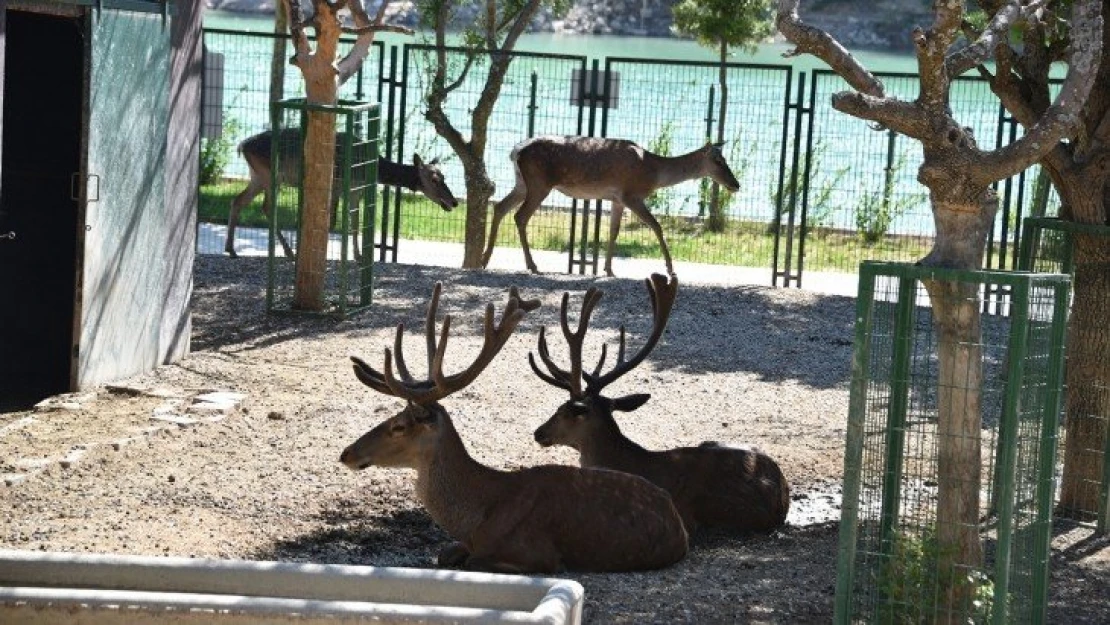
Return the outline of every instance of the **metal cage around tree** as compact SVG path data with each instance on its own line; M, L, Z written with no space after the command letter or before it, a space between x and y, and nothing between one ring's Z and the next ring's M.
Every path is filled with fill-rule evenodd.
M303 215L307 186L304 163L307 117L310 110L334 118L336 132L334 172L329 182L331 202L326 262L323 267L324 310L312 312L341 318L370 306L372 297L374 229L378 156L379 104L342 100L334 106L308 104L303 98L295 98L272 103L271 195L274 199L270 214L269 264L267 298L268 313L303 312L293 306L296 267L301 255L296 249L303 238Z
M864 262L860 271L838 567L836 622L920 623L925 622L1043 622L1046 606L1053 493L1069 280L1066 275L942 270L903 264ZM942 410L975 410L977 403L981 420L979 432L963 432L959 437L976 439L980 467L961 475L959 487L978 494L973 528L982 557L954 561L938 537L951 528L937 510L945 488L953 488L941 473L940 451L958 437L941 428ZM925 285L929 280L955 284L972 299L964 310L998 312L981 316L974 352L982 356L965 369L982 373L945 387L940 369L941 340ZM962 586L957 601L941 599L956 583ZM944 570L938 563L943 557L961 564ZM941 404L961 397L969 400L958 406ZM951 392L962 383L971 393Z
M1055 218L1028 218L1023 221L1023 234L1019 266L1022 270L1055 271L1072 275L1076 291L1071 301L1071 321L1068 366L1083 370L1068 370L1068 377L1078 388L1066 388L1065 399L1062 481L1058 504L1058 514L1084 522L1095 521L1097 533L1104 534L1110 527L1108 504L1110 497L1110 464L1105 459L1110 456L1110 331L1107 314L1110 306L1110 226L1077 223ZM1092 253L1081 250L1077 260L1077 242L1084 242Z

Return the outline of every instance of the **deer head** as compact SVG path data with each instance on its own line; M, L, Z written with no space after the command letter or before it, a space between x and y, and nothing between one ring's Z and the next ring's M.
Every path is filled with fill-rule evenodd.
M438 166L439 158L424 162L419 155L414 153L413 158L413 163L416 169L420 187L419 190L427 197L439 205L445 211L449 211L458 206L459 202L454 196L450 188L446 185L444 175Z
M602 373L607 355L607 346L603 344L599 361L591 373L584 371L582 364L582 343L593 311L603 294L595 287L589 288L584 297L577 330L572 332L568 320L569 293L564 293L560 313L560 322L569 353L570 368L566 370L559 367L550 356L544 329L540 330L538 342L539 357L547 368L547 373L540 369L533 354L529 353L529 363L534 373L546 382L569 392L571 398L559 407L553 416L535 431L535 440L543 446L563 444L581 451L583 442L619 432L611 414L615 411L634 411L650 398L650 394L635 394L613 398L606 397L601 394L604 388L639 365L656 345L664 330L677 293L677 278L668 278L660 274L654 274L644 281L648 287L653 313L653 324L651 334L643 346L629 359L625 361L625 327L621 326L616 365L606 373Z
M406 364L402 348L404 325L398 324L393 351L386 348L383 369L381 373L357 357L352 357L356 378L378 392L406 400L407 404L402 411L369 431L342 452L340 461L355 471L371 466L416 468L425 465L441 445L445 436L456 436L446 411L439 403L441 399L469 385L496 356L526 313L539 307L539 300L522 301L515 287L510 289L509 299L500 321L495 324L493 303L486 306L483 345L471 365L457 374L445 375L443 371L445 352L451 324L451 315L445 316L438 344L435 335L436 316L442 285L436 283L426 315L426 336L429 378L422 380L415 379Z
M706 153L706 159L707 167L705 174L730 191L734 193L739 190L739 182L732 171L723 154L724 143L707 143L703 149Z

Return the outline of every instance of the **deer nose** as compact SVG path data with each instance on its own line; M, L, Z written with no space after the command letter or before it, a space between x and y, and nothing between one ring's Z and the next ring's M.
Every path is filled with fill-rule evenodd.
M350 458L351 453L349 448L344 450L341 454L339 459L342 464L347 464L349 458Z

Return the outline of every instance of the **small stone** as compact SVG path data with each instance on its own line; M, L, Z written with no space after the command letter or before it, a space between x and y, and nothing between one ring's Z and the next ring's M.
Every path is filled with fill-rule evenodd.
M284 414L278 411L271 411L267 414L267 418L271 420L284 420L285 418Z

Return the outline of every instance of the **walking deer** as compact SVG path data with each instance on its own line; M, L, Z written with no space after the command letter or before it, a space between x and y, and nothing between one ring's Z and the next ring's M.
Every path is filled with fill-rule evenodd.
M628 140L575 136L540 136L516 144L511 153L516 177L515 187L495 206L487 246L482 259L483 266L487 266L493 251L500 223L509 212L520 205L514 217L528 270L539 273L530 253L526 228L533 214L553 189L573 198L588 200L609 200L611 205L608 241L604 271L612 277L612 258L625 206L654 232L661 246L668 273L674 274L671 256L660 225L644 202L657 189L708 176L734 193L739 189L739 183L722 154L720 144L710 144L686 154L673 157L657 155Z
M649 393L610 398L601 394L605 388L640 364L656 345L664 330L677 293L678 281L655 273L647 281L654 316L652 331L645 344L629 359L625 361L625 328L621 327L616 363L610 372L602 374L607 348L602 346L600 360L591 374L582 368L582 343L593 310L603 295L597 288L590 288L585 295L576 332L570 330L567 313L569 293L563 295L560 322L569 349L570 369L563 370L552 361L543 329L539 332L538 353L548 371L541 370L530 352L528 361L536 375L550 384L568 391L571 398L557 409L554 415L535 431L535 440L543 446L564 445L578 450L582 467L606 468L640 475L669 491L690 534L700 525L722 527L734 530L768 530L785 522L789 504L789 487L776 461L759 451L725 446L709 441L697 447L686 447L650 452L626 437L620 430L612 413L635 410L650 398Z
M436 312L442 286L436 285L428 308L425 325L428 354L428 380L414 380L402 354L403 325L398 326L392 353L387 347L381 373L356 357L352 357L357 378L377 392L407 400L404 410L370 430L342 452L341 462L355 471L371 466L412 468L417 472L416 493L433 519L458 541L439 552L439 565L511 573L551 573L566 569L589 571L623 571L662 568L683 558L687 550L687 534L669 495L643 478L611 471L552 465L503 472L481 464L470 456L440 400L470 384L494 358L525 314L539 306L538 300L522 301L514 287L499 322L494 323L494 305L486 305L483 345L473 363L458 374L444 375L444 355L452 318L446 315L438 343L435 336Z
M233 199L229 215L225 251L233 258L237 256L234 247L234 235L241 209L252 201L259 193L263 194L262 212L269 217L272 166L271 155L273 136L272 131L267 130L247 138L239 146L239 151L248 165L249 185ZM437 166L437 161L426 162L414 153L412 166L378 157L378 184L404 188L422 193L446 211L450 211L459 204L444 180L444 175ZM302 169L302 134L299 128L284 128L279 133L279 184L289 185L298 184ZM366 167L350 167L352 192L349 201L352 208L356 207L362 189L366 186ZM339 174L343 158L337 145L336 162L337 175L333 183L333 219L339 200L337 191L342 180ZM356 259L361 255L358 244L359 211L353 211L352 216ZM294 253L279 228L276 234L286 256L293 257ZM365 158L356 146L354 162L363 162Z

